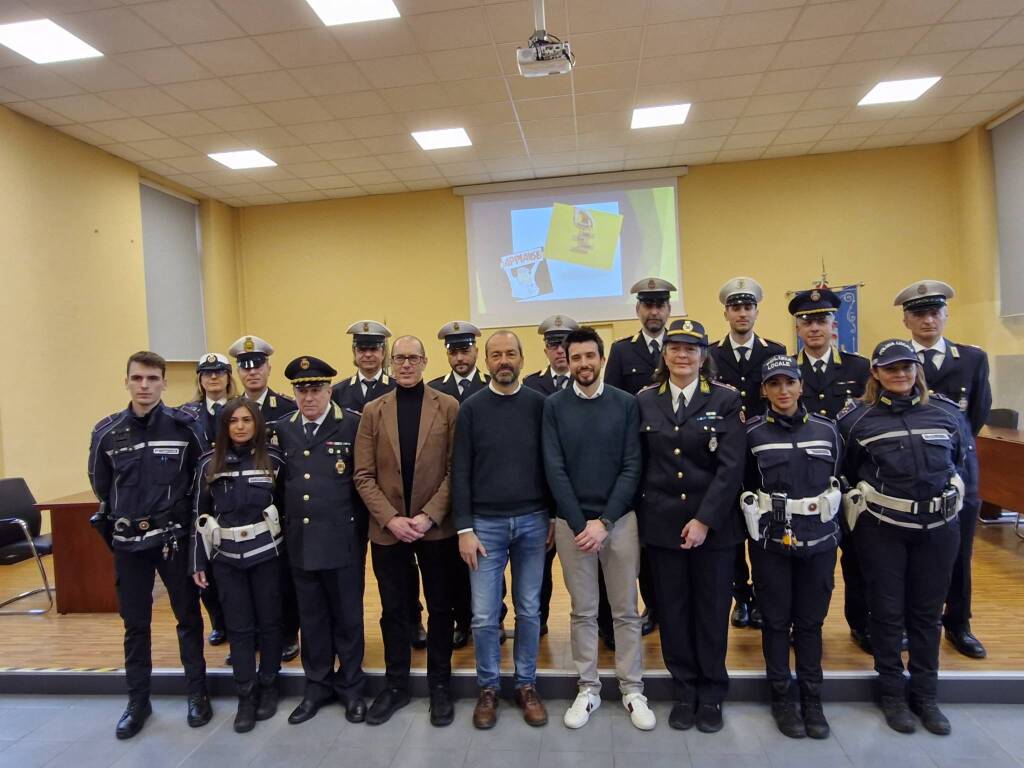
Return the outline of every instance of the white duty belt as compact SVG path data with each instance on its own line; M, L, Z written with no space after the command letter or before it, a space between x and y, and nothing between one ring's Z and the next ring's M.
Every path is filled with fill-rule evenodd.
M242 559L255 556L271 548L276 548L282 540L279 514L273 503L262 511L264 521L244 526L222 527L213 515L200 515L196 521L196 530L202 541L208 559L212 557L213 551L217 550L219 555L234 559ZM272 540L269 544L241 553L230 553L220 549L221 541L230 541L241 542L254 540L263 533L270 533Z
M845 494L844 501L844 513L849 529L853 530L860 515L867 512L882 522L900 527L921 530L933 529L947 524L957 516L963 506L965 490L964 484L958 473L954 474L949 483L954 493L953 497L944 494L925 500L915 500L889 496L878 491L866 481L859 482L856 487ZM911 515L939 514L943 517L935 522L921 523L899 520L887 515L885 511L893 511Z
M823 522L829 522L838 514L842 499L839 480L831 476L828 489L819 496L794 499L786 499L786 517L799 516L816 516ZM771 495L759 489L757 492L746 492L740 496L740 503L748 533L753 541L759 541L761 537L759 523L760 517L772 510ZM808 547L825 539L803 544Z

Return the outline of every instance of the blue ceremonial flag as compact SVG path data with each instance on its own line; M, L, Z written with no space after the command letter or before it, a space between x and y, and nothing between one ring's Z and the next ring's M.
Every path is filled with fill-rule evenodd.
M841 351L858 352L858 284L829 288L841 299L841 304L836 313L834 331L833 342ZM804 346L798 337L795 345L798 352Z

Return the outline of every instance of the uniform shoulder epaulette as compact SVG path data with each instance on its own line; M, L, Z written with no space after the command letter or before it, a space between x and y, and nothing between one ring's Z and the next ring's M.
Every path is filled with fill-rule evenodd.
M272 444L267 446L267 452L268 456L282 463L284 462L284 454L280 447L276 445Z
M957 403L944 394L939 392L929 390L929 399L939 401L955 408L959 411L959 407Z
M619 342L628 343L635 343L639 339L643 332L637 332L636 334L629 336L624 337L617 339L615 343L621 343Z
M657 383L651 383L641 388L637 393L637 395L652 390L656 390L661 386Z
M194 404L183 404L182 406L174 407L166 407L167 411L171 418L180 423L187 424L193 424L199 420L199 408ZM192 405L197 407L187 408L186 405Z
M427 381L427 386L434 386L445 382L448 376L439 376Z
M746 418L745 424L746 430L749 432L753 428L763 423L764 423L764 416L760 414L752 416Z
M286 401L290 403L294 403L296 402L295 398L285 394L279 393L275 393L275 396L279 399Z
M105 417L95 424L92 431L95 432L100 430L114 423L114 422L124 411L119 411Z
M774 345L780 347L785 350L786 346L780 342L762 337L758 337L759 341L761 342L762 346L767 347Z
M357 417L361 417L361 412L347 407L345 407L340 409L346 412L351 415Z
M808 412L808 419L810 420L817 421L830 426L834 424L834 421L826 416L812 412ZM837 416L837 418L842 415L846 408L855 408L857 403L847 403Z
M837 414L836 419L837 421L845 417L858 409L862 404L854 400L849 400Z
M192 414L196 414L200 412L201 408L201 404L196 401L190 401L175 407L167 406L171 410L177 410L186 412Z
M734 386L725 382L717 380L710 380L712 384L738 393L738 389Z
M207 461L212 458L215 452L215 448L211 448L206 450L200 455L199 460L200 463Z

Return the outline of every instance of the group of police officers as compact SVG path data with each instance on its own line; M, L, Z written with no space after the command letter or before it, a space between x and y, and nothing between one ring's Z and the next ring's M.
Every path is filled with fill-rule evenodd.
M727 521L716 525L697 570L723 572L732 597L699 578L684 611L697 617L699 636L664 581L676 563L666 558L649 522L639 576L646 635L661 623L665 663L680 686L692 666L720 703L728 680L723 662L728 623L718 626L722 605L733 626L761 628L774 717L785 735L823 737L829 732L820 707L821 627L828 609L837 546L842 550L846 618L855 644L876 657L887 723L899 731L913 730L896 678L902 681L901 646L911 650L911 707L930 731L948 734L950 726L934 704L939 631L937 604L948 641L967 657L984 658L986 649L971 631L971 551L979 507L973 440L991 409L987 356L981 349L944 338L952 287L934 279L912 283L895 297L912 340L880 343L870 361L834 343L839 297L825 286L797 293L789 304L801 344L797 356L787 358L785 346L754 333L763 290L754 278L736 276L719 291L730 332L711 344L700 322L670 321L672 284L648 277L633 285L640 330L611 345L603 380L654 406L671 379L666 347L690 346L699 352L701 397L670 395L694 405L647 418L646 454L637 508L651 507L662 489L724 474L733 446L747 447L743 500L730 485ZM174 611L188 690L188 724L201 727L213 716L206 690L200 594L211 618L210 644L229 640L242 704L234 726L241 731L276 711L276 669L301 651L308 687L290 722L308 721L326 700L340 699L351 722L363 722L363 593L368 518L352 483L353 445L363 407L397 386L386 370L388 327L370 319L349 326L356 372L329 387L338 372L315 356L296 357L285 370L298 401L268 388L273 346L256 336L244 335L230 347L245 391L236 394L229 357L210 352L198 361L196 399L176 409L163 404L165 362L152 352L135 353L126 366L130 406L102 420L93 430L89 460L91 485L104 506L95 523L114 553L130 703L116 726L118 739L136 735L150 714L152 587L159 573ZM427 384L461 402L486 386L490 377L477 370L477 327L453 320L438 331L452 370ZM547 396L572 384L563 339L580 325L567 315L553 315L539 325L548 365L525 378L523 384ZM469 642L471 616L468 572L462 563L452 598L455 648ZM928 594L908 588L879 556L933 563ZM412 647L426 647L416 568L408 569ZM238 581L234 573L263 564L270 549L278 556L272 576ZM789 643L796 646L802 717L790 699ZM615 644L603 580L598 630L606 645ZM280 603L279 634L259 615L261 594ZM542 635L547 629L553 550L546 557L541 610ZM904 382L886 378L910 365L927 387L896 391ZM658 435L660 422L677 433L688 418L698 431L699 452L682 435ZM903 537L901 555L868 528L894 530ZM254 648L270 649L275 658L255 672ZM858 513L838 514L841 492L847 507L874 517L857 525ZM714 649L712 661L690 658L701 644ZM686 727L685 707L669 717L672 727ZM255 432L243 423L259 412ZM891 427L860 436L872 424ZM940 543L951 555L933 557ZM265 443L270 460L253 446ZM917 487L901 478L925 478Z

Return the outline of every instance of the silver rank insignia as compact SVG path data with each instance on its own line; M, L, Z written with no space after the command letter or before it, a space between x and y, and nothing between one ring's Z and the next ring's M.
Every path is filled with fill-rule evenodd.
M713 453L717 450L718 444L718 440L716 435L712 435L709 441L708 446L709 451Z
M339 459L335 465L336 470L338 474L344 474L346 467L346 463L342 460Z

